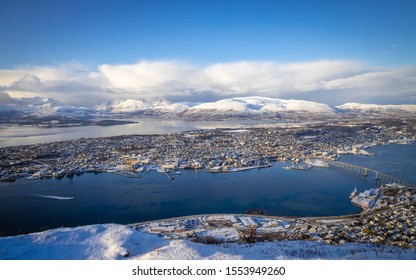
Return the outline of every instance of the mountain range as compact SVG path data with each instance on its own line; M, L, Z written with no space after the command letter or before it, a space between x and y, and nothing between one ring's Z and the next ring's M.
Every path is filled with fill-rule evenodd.
M353 117L373 117L377 118L388 117L416 117L416 105L384 105L353 103L348 103L338 106L330 106L326 104L303 100L281 99L255 96L251 97L238 97L211 102L200 103L182 102L175 103L162 99L147 100L139 99L116 100L93 107L79 107L64 104L54 99L37 97L16 99L12 98L0 105L0 120L15 119L23 118L46 119L60 118L75 119L97 119L143 117L158 117L207 120L236 119L319 119Z

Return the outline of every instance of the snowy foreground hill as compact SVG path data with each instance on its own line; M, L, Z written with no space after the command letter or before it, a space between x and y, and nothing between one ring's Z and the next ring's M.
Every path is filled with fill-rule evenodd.
M228 243L219 245L207 245L195 243L187 240L166 240L156 235L139 232L127 226L114 224L106 224L67 228L55 229L33 234L0 238L0 259L17 259L32 260L59 259L63 260L88 259L100 260L105 259L129 259L160 260L171 259L180 260L203 259L253 259L262 260L281 259L285 260L296 259L416 259L416 250L408 250L396 247L352 243L340 246L332 246L310 241L284 241L249 244Z

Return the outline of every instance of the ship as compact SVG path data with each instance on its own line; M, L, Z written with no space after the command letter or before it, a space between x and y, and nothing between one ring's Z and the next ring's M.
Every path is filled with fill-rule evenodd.
M137 173L142 172L146 170L146 167L142 166L140 168L139 166L136 170Z
M218 173L222 172L222 168L223 170L222 166L215 166L213 167L212 167L208 169L207 168L207 172L212 173Z
M358 192L356 186L350 195L349 198L351 201L356 195L357 197Z
M316 159L309 159L305 160L305 163L310 165L314 167L329 168L328 162L327 164L326 162Z
M291 170L289 169L296 170L306 170L304 171L311 169L312 167L312 165L306 164L302 165L304 164L300 164L296 165L286 166L281 167L284 168L286 170Z
M75 174L75 169L69 169L66 173L66 177L70 178L74 178L73 177Z
M366 156L372 156L374 155L362 149L360 149L359 152L359 154Z
M171 172L167 169L165 169L161 167L157 167L156 170L157 172L162 173L168 173Z
M64 175L65 177L66 171L65 169L61 169L61 170L54 172L53 173L53 177L57 178L55 179L61 179Z
M39 179L43 177L43 175L41 171L39 171L30 176L25 179L29 180L34 180Z

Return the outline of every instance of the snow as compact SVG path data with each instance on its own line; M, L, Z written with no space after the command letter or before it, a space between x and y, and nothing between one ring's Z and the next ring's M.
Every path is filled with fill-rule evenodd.
M71 228L62 228L26 235L0 238L0 259L66 259L70 260L81 259L138 259L147 260L182 259L186 260L197 259L323 259L416 259L416 251L387 246L350 243L339 246L332 246L312 241L286 241L266 242L251 244L228 243L217 245L210 245L195 243L188 240L166 240L157 235L140 232L125 225L109 224L94 225ZM217 230L207 231L203 233L224 236L231 238L235 237L236 231L231 228L221 232Z
M325 104L315 102L299 100L288 100L255 96L251 97L245 97L225 99L214 102L203 103L189 108L189 112L208 111L216 111L220 113L229 112L227 113L250 114L260 114L275 113L287 111L300 111L314 113L334 113L333 109Z
M34 98L30 98L12 99L9 104L0 106L0 112L7 112L14 111L26 114L30 114L37 117L62 116L67 116L71 115L80 116L84 116L94 112L92 109L84 107L79 107L67 105L60 102L51 98L32 97Z
M91 108L79 107L67 105L51 98L45 98L39 97L15 99L10 98L6 103L0 105L0 112L18 112L21 114L31 114L38 117L61 116L87 116L95 114L103 114L107 117L113 114L130 114L179 117L186 116L196 117L213 116L219 117L228 116L234 117L247 116L273 116L280 115L281 117L290 116L312 115L321 116L332 116L341 115L346 113L375 114L390 114L395 115L412 114L416 113L416 105L383 105L371 104L349 103L335 107L331 107L326 104L302 100L269 98L269 97L252 96L250 97L238 97L220 100L213 102L198 103L192 102L173 102L163 99L137 99L116 100Z
M113 113L133 113L140 112L157 113L168 114L172 113L177 114L182 112L188 109L191 103L182 102L176 103L171 103L168 101L163 99L147 100L138 100L129 99L125 100L116 100L96 107L97 111L107 111Z
M156 235L144 234L140 233L124 225L108 224L103 225L97 225L85 226L74 228L61 228L22 236L0 238L0 259L107 259L121 259L128 252L135 256L145 254L167 244L168 243Z
M154 110L161 113L171 113L178 114L185 111L189 108L191 103L182 102L180 103L171 103L173 104L167 103L161 104L154 107Z
M208 221L229 221L231 223L237 223L237 222L236 218L232 215L227 215L220 214L216 215L209 216L205 219Z
M416 112L416 105L385 105L371 104L352 103L348 103L338 106L335 107L342 110L359 111L376 111L380 112L387 111L398 111L396 110L411 112Z
M114 113L129 113L138 111L147 110L151 109L151 105L147 103L142 100L138 100L129 99L125 100L118 100L111 102L107 104L98 106L97 109L102 111L107 110L109 110Z
M211 236L212 237L216 240L222 242L235 242L239 240L239 235L236 229L234 228L215 228L209 230L203 231L198 233L198 235L203 237L207 236Z

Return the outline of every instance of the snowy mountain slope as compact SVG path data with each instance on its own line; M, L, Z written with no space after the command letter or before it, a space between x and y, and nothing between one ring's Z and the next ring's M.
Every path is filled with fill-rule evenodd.
M94 225L71 228L63 228L25 235L0 238L0 259L23 259L27 260L40 259L64 259L68 260L83 259L141 259L145 260L182 259L186 260L195 259L336 259L415 259L416 251L393 247L377 245L351 243L340 246L332 246L310 241L284 241L249 244L228 243L217 245L209 245L194 243L187 240L165 240L159 236L139 232L124 225L110 224Z
M255 96L253 97L245 97L237 98L225 99L215 102L205 103L193 107L190 109L197 109L201 110L208 109L215 109L221 111L233 110L256 111L297 111L320 112L334 112L329 106L325 104L308 101L298 100L289 100L270 98Z
M403 116L408 115L406 114L416 115L416 105L383 105L371 104L352 103L348 103L335 107L343 112L347 113L366 114L388 114L386 115L398 114L396 115L404 114Z
M72 119L104 118L120 117L124 118L146 116L194 119L225 119L229 118L244 119L278 118L283 119L314 119L353 117L416 117L416 105L385 105L350 103L334 107L330 107L326 104L309 101L288 99L289 100L255 96L250 97L238 97L203 103L181 102L172 102L162 99L147 100L139 99L116 100L91 108L71 106L50 98L43 98L39 97L15 99L10 98L6 102L0 103L0 115L2 119L7 118L23 117L44 118L56 117Z
M128 99L126 100L117 100L104 104L97 106L97 110L100 111L107 111L113 113L129 113L151 109L151 105L146 103L142 100L138 100Z
M324 114L335 114L333 109L325 104L307 101L297 100L288 100L260 97L242 97L240 98L225 99L214 102L201 103L197 105L190 103L172 103L162 99L152 100L154 101L136 100L129 99L127 100L118 100L96 107L99 111L104 112L120 114L169 115L183 117L196 117L200 118L216 116L234 117L237 116L247 117L252 116L278 116L283 113Z
M0 112L14 112L18 115L23 115L31 117L36 117L40 118L57 116L62 117L88 117L95 112L89 108L66 105L56 100L49 98L34 97L32 98L26 98L16 99L12 100L9 104L0 105Z
M182 116L199 116L203 115L212 116L262 116L266 117L273 116L297 116L314 114L317 115L333 115L335 114L334 110L325 104L315 102L299 100L287 100L254 96L255 97L246 97L225 99L214 102L203 103L189 108L189 109L183 112Z
M162 99L150 100L138 100L129 99L125 100L117 100L110 102L97 106L97 110L104 113L127 114L144 114L148 115L169 114L177 114L182 112L189 108L189 105L186 103L171 103L166 100Z

